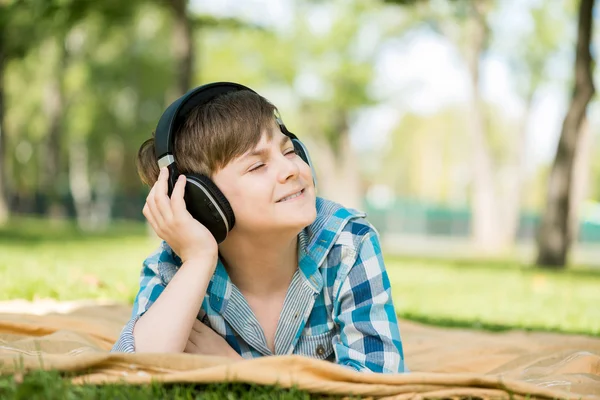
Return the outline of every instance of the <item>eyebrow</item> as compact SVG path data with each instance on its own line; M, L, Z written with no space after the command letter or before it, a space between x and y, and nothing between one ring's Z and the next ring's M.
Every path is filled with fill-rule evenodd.
M268 148L264 148L260 149L256 149L254 150L242 157L242 160L255 156L258 156L265 157L269 150ZM280 141L280 147L282 147L289 142L291 142L291 138L286 135L284 135L282 139Z

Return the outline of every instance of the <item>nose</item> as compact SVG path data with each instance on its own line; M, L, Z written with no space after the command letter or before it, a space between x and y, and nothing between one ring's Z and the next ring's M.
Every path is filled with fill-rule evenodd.
M295 159L297 157L289 158L283 154L278 157L278 160L277 179L280 183L284 183L291 178L297 178L300 171Z

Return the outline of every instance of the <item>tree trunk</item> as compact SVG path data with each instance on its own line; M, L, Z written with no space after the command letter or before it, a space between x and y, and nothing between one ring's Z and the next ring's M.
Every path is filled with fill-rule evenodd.
M507 250L511 250L514 246L516 241L520 222L521 205L523 188L525 175L525 163L527 134L527 128L531 112L535 87L527 95L525 102L525 109L517 137L512 146L510 163L508 167L504 179L505 184L502 199L502 213L503 229L501 242L501 247Z
M171 0L171 6L174 17L173 44L174 57L176 65L177 83L174 93L174 98L178 97L182 95L192 88L194 57L194 46L192 22L187 11L188 0Z
M42 192L48 196L49 202L48 213L50 217L61 217L65 215L64 207L61 201L58 189L63 170L61 167L62 155L63 118L64 114L65 96L63 79L67 65L68 55L65 45L65 40L63 36L57 40L59 56L52 77L47 87L44 110L48 120L48 129L46 137L44 160L41 180L42 186Z
M576 243L579 237L579 227L581 218L581 207L584 203L589 192L590 177L590 165L593 147L593 137L588 121L585 115L581 124L578 142L578 150L575 155L574 165L571 178L573 182L571 188L571 195L569 221L569 234L573 243Z
M73 139L69 145L69 181L75 207L77 222L80 229L86 231L97 231L106 229L111 222L115 191L115 184L118 180L119 173L122 169L124 158L124 149L121 141L106 145L104 149L105 155L104 168L92 173L89 170L89 157L88 148L84 141L79 139Z
M90 224L91 229L95 231L104 230L109 226L112 215L112 209L114 198L114 185L108 172L104 170L105 171L99 171L95 174L94 185L96 198L91 205Z
M346 113L339 111L335 125L336 132L339 136L337 143L338 149L335 149L332 143L322 138L313 138L309 137L302 139L309 151L317 173L318 182L317 193L319 197L323 197L341 204L346 207L358 209L362 209L362 200L360 184L360 176L356 161L356 157L351 145ZM301 108L306 131L318 132L320 128L313 122L315 118L311 115L311 106L304 102Z
M93 229L90 216L92 212L92 192L88 169L88 150L86 144L78 139L71 139L69 146L69 175L70 191L73 197L78 225L82 230L88 231Z
M592 58L590 52L590 44L592 28L592 13L594 0L581 0L579 11L578 33L575 66L575 85L570 105L562 126L561 134L556 155L551 172L548 187L546 208L542 217L538 238L538 252L537 265L553 268L565 268L572 239L569 230L569 220L572 198L572 179L574 162L578 149L578 138L582 121L585 115L587 105L595 91L592 78Z
M6 158L7 150L6 145L7 145L5 128L4 113L5 109L4 96L4 79L6 56L3 44L4 33L0 31L0 226L7 222L9 215L6 169L8 160Z
M472 143L472 163L473 179L471 205L472 215L472 236L474 243L478 250L487 253L497 252L500 242L501 230L499 224L500 220L496 200L492 161L486 135L484 111L480 91L480 58L486 46L488 31L482 4L482 2L475 2L472 8L473 15L471 19L472 29L469 34L471 42L466 57L471 80L472 96L471 106L470 127Z

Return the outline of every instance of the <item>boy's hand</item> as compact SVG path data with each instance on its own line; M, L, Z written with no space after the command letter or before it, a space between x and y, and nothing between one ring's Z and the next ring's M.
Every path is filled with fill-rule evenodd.
M168 195L168 168L161 168L159 177L146 199L146 203L143 209L143 214L159 237L167 242L172 249L184 262L196 258L208 258L214 259L215 266L218 255L218 246L214 237L207 228L191 216L186 207L184 198L186 179L184 175L180 175L174 188L170 199Z
M224 338L197 319L195 319L188 341L184 350L184 353L209 355L227 357L238 361L244 359L236 351L231 348Z

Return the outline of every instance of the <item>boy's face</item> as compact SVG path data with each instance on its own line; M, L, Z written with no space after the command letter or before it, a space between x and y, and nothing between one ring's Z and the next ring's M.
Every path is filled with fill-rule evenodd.
M274 123L272 127L272 141L264 132L258 145L241 156L235 159L213 175L212 179L230 202L236 218L235 230L252 233L271 232L285 230L300 230L312 223L316 217L315 189L313 183L311 169L294 151L292 141L280 131L279 127Z

